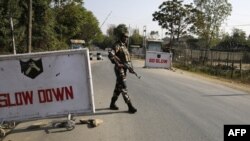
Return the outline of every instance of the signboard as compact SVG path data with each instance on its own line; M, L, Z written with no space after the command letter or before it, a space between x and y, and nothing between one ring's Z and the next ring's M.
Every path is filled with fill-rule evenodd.
M172 58L170 53L162 52L151 51L147 51L146 54L146 58L145 63L146 67L151 68L170 68L171 66L171 62L172 64L171 58Z
M88 49L82 49L80 50L70 50L50 52L35 53L16 55L0 56L0 120L25 120L59 116L65 115L70 113L73 114L80 114L84 113L95 112L91 70Z

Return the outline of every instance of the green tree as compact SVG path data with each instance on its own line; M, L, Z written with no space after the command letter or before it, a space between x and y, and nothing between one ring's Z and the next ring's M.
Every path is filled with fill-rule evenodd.
M233 32L231 36L229 35L224 36L222 40L217 46L218 47L220 48L218 49L225 50L231 50L236 49L240 50L244 49L249 46L248 42L246 38L246 34L243 30L235 28L234 28L232 32Z
M56 17L57 24L56 22L56 30L59 35L60 41L65 42L66 42L73 38L77 35L77 33L81 32L81 25L84 24L85 17L84 16L85 9L84 9L79 5L75 5L74 3L70 3L72 4L67 5L62 8L56 8L55 10L57 19Z
M232 8L231 4L227 1L229 0L194 0L194 3L199 11L202 11L203 15L202 13L199 18L200 18L199 22L196 23L196 27L197 26L199 30L198 35L205 40L206 40L206 44L205 47L208 48L214 45L214 42L216 38L217 38L219 34L220 28L224 20L231 14Z
M56 18L57 23L55 28L58 35L59 40L63 42L69 42L70 39L83 39L88 43L89 43L96 39L101 38L101 31L98 25L99 23L97 19L94 16L92 12L86 10L85 8L78 4L72 3L68 4L63 7L59 8L55 8L55 12L57 13Z
M113 25L110 25L106 32L109 37L113 37L112 36L114 37L114 30L116 27L116 26L112 24Z
M32 43L33 49L34 51L53 50L57 50L59 47L58 43L61 46L61 45L56 37L56 33L54 32L55 22L55 16L52 10L49 5L51 0L33 0L33 20L32 39Z
M151 31L149 35L150 35L149 38L156 39L160 38L159 37L159 32L157 31Z
M83 0L50 0L52 5L54 5L52 6L59 8L57 7L62 7L69 4L73 3L81 5L83 5Z
M1 52L6 52L6 45L7 45L9 41L9 37L8 37L10 33L10 30L7 28L9 28L8 24L9 25L8 17L4 16L8 14L7 9L8 2L7 0L4 0L0 1L0 48Z
M139 30L134 30L132 36L130 38L130 45L133 45L131 44L136 45L141 45L142 46L143 41L143 37L139 34Z
M233 31L233 36L232 34L233 38L234 38L240 42L242 42L246 41L246 32L244 32L244 31L240 29L234 28Z
M107 30L107 34L108 35L104 36L103 43L99 46L102 46L100 47L104 49L107 48L111 48L116 39L115 35L114 34L114 29L117 27L114 25L110 25L108 29Z
M99 23L97 19L94 16L92 12L88 11L87 10L84 14L84 20L82 24L81 25L80 29L81 29L79 33L74 36L74 38L84 39L87 42L92 42L94 40L101 40L102 36L100 35L102 35L101 31L99 27Z
M32 14L32 36L32 50L35 51L56 50L68 48L69 40L73 38L78 38L99 43L103 41L103 37L99 27L98 26L98 21L92 13L92 12L86 10L83 6L83 0L33 0L32 7L33 5ZM15 39L16 43L17 53L22 53L27 52L28 14L28 1L24 0L1 0L0 3L0 52L12 52L12 41L10 23L10 17L12 17L14 25L14 31Z
M17 53L21 53L26 52L27 48L27 41L28 13L28 6L27 2L29 1L17 0L2 0L0 3L1 15L2 15L0 23L2 28L0 29L1 39L3 39L3 42L1 43L5 49L5 51L12 52L12 44L11 39L12 41L11 33L10 22L9 20L11 16L13 20L13 23L14 31L16 50L17 48Z
M196 12L192 5L193 4L188 4L184 5L182 0L170 0L163 2L159 7L160 10L153 13L153 21L158 21L158 24L164 29L166 29L166 35L169 35L170 37L170 42L174 41L178 41L180 37L186 34L187 34L188 31L191 31L191 28L194 21L194 13Z
M114 42L116 42L113 40L115 39L108 36L105 36L103 42L101 46L101 48L105 49L106 48L111 48L112 47Z

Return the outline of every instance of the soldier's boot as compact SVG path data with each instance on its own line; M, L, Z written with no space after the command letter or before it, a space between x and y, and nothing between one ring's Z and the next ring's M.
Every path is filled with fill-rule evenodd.
M127 103L128 107L128 112L132 114L137 112L137 109L133 106L131 102L129 102Z
M117 101L118 97L114 97L114 95L111 100L110 107L111 110L119 110L119 106L118 108L115 103Z

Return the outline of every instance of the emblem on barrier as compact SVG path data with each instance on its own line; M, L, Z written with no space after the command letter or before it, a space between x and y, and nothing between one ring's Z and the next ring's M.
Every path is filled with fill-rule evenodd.
M28 77L32 78L33 79L37 77L37 76L43 72L43 68L42 61L41 59L37 60L30 59L26 62L20 60L21 70L22 73Z

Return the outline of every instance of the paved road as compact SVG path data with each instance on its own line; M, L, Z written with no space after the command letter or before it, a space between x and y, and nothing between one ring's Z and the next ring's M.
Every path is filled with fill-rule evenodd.
M85 124L81 125L77 125L75 129L71 131L66 131L63 129L51 129L45 128L33 129L25 129L30 125L41 121L26 122L19 124L15 130L4 139L4 141L54 141L58 140L63 141L81 141L85 140L98 141L223 141L223 124L250 124L250 95L245 92L237 90L212 82L177 72L161 69L148 69L142 68L143 64L138 61L134 62L135 69L142 77L141 81L129 73L128 82L129 93L134 104L138 111L136 114L128 114L126 106L121 96L118 100L119 111L112 111L108 109L109 104L115 82L115 78L113 71L112 64L105 58L101 61L93 61L92 68L96 110L96 114L77 117L77 121L81 118L96 118L101 119L105 122L96 128L89 127ZM48 121L47 119L40 122Z

